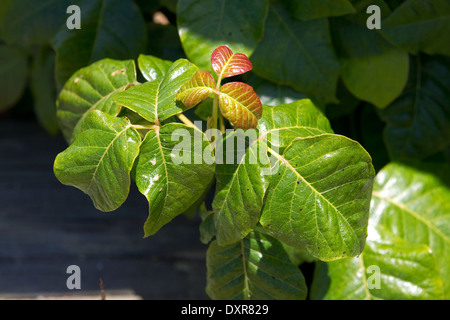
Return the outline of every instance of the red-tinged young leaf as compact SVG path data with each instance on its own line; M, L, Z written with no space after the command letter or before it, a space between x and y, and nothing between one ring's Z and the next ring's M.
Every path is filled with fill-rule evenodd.
M199 70L195 73L193 77L181 87L177 94L175 99L182 102L187 108L191 108L195 106L207 98L211 94L213 93L215 86L215 82L212 76L209 72Z
M224 85L220 88L221 93L219 97L219 107L224 117L230 121L232 125L238 128L246 129L255 128L257 125L262 113L262 103L252 87L244 83L238 82L232 82Z
M211 58L211 63L214 70L219 77L221 79L242 74L251 70L252 70L252 64L248 58L245 54L239 53L234 54L227 46L220 46L213 51Z

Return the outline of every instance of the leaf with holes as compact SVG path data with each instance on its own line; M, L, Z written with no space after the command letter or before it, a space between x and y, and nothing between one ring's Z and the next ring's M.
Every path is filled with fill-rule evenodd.
M209 72L198 70L191 79L180 88L176 96L176 100L182 102L187 108L191 108L195 106L209 97L214 92L215 88L215 82L213 77Z
M141 141L139 134L126 120L114 117L97 110L89 112L82 123L83 128L76 140L64 151L57 155L54 164L54 171L55 175L61 183L73 186L81 190L90 196L96 208L102 211L112 211L118 208L127 198L130 186L130 171L138 154Z
M282 155L278 155L278 173L273 176L268 188L260 222L271 235L292 246L304 248L312 255L322 260L328 261L359 255L364 247L367 230L368 218L374 172L370 157L364 149L356 142L342 136L330 134L323 134L316 136L296 139L287 147Z
M252 87L244 83L238 82L232 82L223 85L220 89L219 102L219 106L223 116L230 121L233 126L237 128L247 129L256 127L261 116L262 112L262 104Z
M209 246L206 259L207 269L207 283L206 292L213 299L227 300L234 299L255 300L290 299L306 299L307 289L303 275L297 266L292 263L279 241L267 235L253 231L244 239L228 246L219 246L215 240Z
M252 65L250 61L246 55L241 53L233 53L229 47L225 46L220 46L213 51L211 58L211 63L214 70L217 75L221 79L242 74L252 70Z

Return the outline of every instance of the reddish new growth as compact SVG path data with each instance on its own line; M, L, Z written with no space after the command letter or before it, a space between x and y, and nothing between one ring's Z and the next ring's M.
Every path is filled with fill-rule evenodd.
M221 86L221 79L229 77L239 75L252 70L252 65L248 58L245 54L239 53L234 54L227 46L220 46L212 52L211 61L212 67L218 77L217 85L211 73L204 71L197 71L191 79L180 88L175 100L181 101L187 108L191 108L203 101L213 94L214 95L213 114L213 123L215 123L215 109L217 106L217 101L222 114L234 127L244 129L255 128L262 113L262 105L259 98L251 86L241 82L231 82Z

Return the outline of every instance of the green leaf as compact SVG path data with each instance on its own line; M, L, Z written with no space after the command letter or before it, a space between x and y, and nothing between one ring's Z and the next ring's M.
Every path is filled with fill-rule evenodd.
M104 59L78 71L67 81L60 93L57 103L57 115L60 127L67 141L73 141L73 133L78 123L89 110L99 110L111 115L116 115L120 110L120 106L113 102L112 97L115 93L125 90L132 83L136 82L136 73L134 61L130 60L124 61L120 61L108 59Z
M143 55L141 54L138 58L138 63L139 69L144 77L147 81L151 81L162 78L167 72L172 64L172 61L164 60L154 56L148 55Z
M435 299L442 299L442 281L439 276L439 272L436 260L427 245L413 245L401 242L386 244L374 242L368 242L363 252L359 258L345 259L328 263L328 275L331 279L330 287L324 299L339 300L356 300L369 299L373 300L384 299L390 300Z
M230 1L222 0L217 1L201 0L179 0L177 8L177 22L180 38L187 57L201 69L212 72L210 58L213 51L218 47L224 45L228 46L233 52L238 52L250 56L256 47L263 34L263 26L267 13L269 0Z
M252 65L248 58L245 54L239 53L233 53L229 47L225 46L220 46L213 51L211 58L211 63L214 70L218 77L221 79L242 74L252 70Z
M331 299L448 299L450 290L450 271L448 267L450 260L450 229L450 181L448 176L441 174L448 171L450 166L438 163L415 165L409 165L397 163L390 163L377 174L375 181L369 223L369 231L365 249L359 258L337 261L328 264L328 274L331 279L330 287L324 298ZM374 288L367 270L368 266L378 266L380 274L378 288Z
M20 50L6 45L0 45L0 60L2 63L0 69L0 111L6 110L14 105L19 100L22 95L27 82L28 70L28 56Z
M5 12L1 27L2 31L2 37L6 42L21 46L30 47L34 45L45 45L63 24L65 28L65 22L68 17L66 13L67 8L71 3L67 0L46 0L42 1L24 0L15 0L8 6Z
M152 235L178 215L182 213L200 198L209 185L214 176L214 163L209 164L202 159L205 154L212 158L212 148L203 133L192 128L181 124L170 123L163 126L159 129L149 131L142 143L139 156L136 161L136 168L134 176L138 189L147 199L149 203L149 216L144 226L145 236ZM194 145L194 141L201 145Z
M447 88L450 81L450 58L439 56L431 57L422 55L412 59L409 80L402 94L389 106L383 110L379 110L379 114L387 124L384 133L385 141L392 160L404 157L424 158L443 150L450 145L450 110L448 106L450 95Z
M448 33L450 29L450 3L446 0L407 0L382 22L382 26L381 33L392 43L405 49L414 54L422 51L428 54L441 54L450 55L450 44L448 40Z
M239 299L252 300L269 300L278 299L282 300L305 299L307 292L305 280L300 270L290 260L279 241L261 233L251 232L246 238L234 244L226 246L219 246L215 240L210 245L207 252L207 283L206 292L212 299L221 300Z
M202 220L202 221L199 227L200 236L200 240L203 244L207 244L212 240L216 233L216 229L214 223L213 215L213 211L209 211L208 212L203 202L199 209L199 213Z
M265 35L251 57L255 74L279 84L290 86L296 90L322 102L332 102L336 100L335 95L339 69L339 65L332 46L327 19L317 19L304 22L293 19L283 7L276 5L271 5L265 25Z
M184 84L179 90L176 96L176 100L182 102L187 108L191 108L195 106L209 97L215 90L215 82L213 77L209 72L198 70L194 75L191 80Z
M115 103L126 107L136 112L149 121L153 123L157 123L185 110L175 102L176 95L181 86L191 79L194 74L198 69L196 66L185 59L179 59L170 66L164 76L137 86L132 87L125 91L115 95L113 99Z
M224 153L224 158L219 164L218 157L218 151L219 147L216 148L216 177L217 181L216 188L216 193L212 204L214 211L214 221L217 232L216 238L219 245L228 245L240 240L246 236L253 228L259 220L263 202L264 195L270 180L270 163L267 153L267 144L263 141L258 141L256 135L252 137L241 130L233 132L225 137L221 146L225 147Z
M304 21L314 19L335 16L339 16L354 13L355 10L349 0L288 0L285 5L290 12L292 16L296 18Z
M55 56L53 51L49 47L44 47L35 54L33 61L33 65L31 69L30 86L33 96L34 101L33 105L35 114L39 122L50 134L55 135L59 132L58 122L56 115L56 91L54 85L54 62Z
M141 140L137 131L125 120L111 116L100 111L95 110L88 113L82 124L82 128L78 137L68 148L56 157L54 165L54 171L55 175L61 183L73 186L81 190L90 196L96 208L103 211L112 211L118 208L127 198L130 186L130 171L139 152L139 147Z
M252 87L242 82L230 82L225 84L220 88L219 105L222 115L235 127L244 129L255 128L257 125L262 113L262 104Z
M372 103L378 107L383 108L387 106L396 98L401 94L407 82L409 67L408 55L404 52L397 50L392 50L377 56L369 57L356 57L348 60L344 59L341 62L341 76L346 86L352 94L361 99Z
M357 98L370 102L380 108L384 108L400 95L406 84L408 76L409 66L408 53L395 47L390 44L377 32L368 29L366 25L367 14L366 12L367 6L362 6L358 0L358 10L357 14L331 20L331 30L341 64L341 77L349 91ZM381 1L377 1L373 4L380 6L382 16L387 16L390 12L389 8Z
M81 9L81 30L69 30L64 24L52 40L52 44L57 54L55 76L58 85L62 85L75 71L98 60L105 58L118 59L129 59L136 58L140 53L144 52L147 39L145 24L144 20L139 10L132 0L81 0L79 5Z
M448 174L450 169L448 165L439 164L412 166L392 163L379 172L375 180L371 212L371 220L376 228L373 237L378 237L385 241L395 238L399 238L411 244L428 246L431 251L438 261L440 277L444 283L444 291L446 299L450 299L450 271L448 267L450 263L450 180Z
M258 127L261 136L266 135L271 148L279 150L280 153L283 153L285 148L296 138L301 137L306 137L318 135L325 133L333 133L329 121L319 109L308 99L302 99L289 104L281 105L276 107L264 106L262 116L259 122Z
M363 249L367 232L367 224L374 172L370 157L364 149L356 142L342 136L330 134L323 134L294 140L282 155L275 155L278 159L278 172L273 176L268 188L260 222L271 235L291 246L304 248L312 255L322 260L328 261L359 255Z
M294 90L290 87L279 85L257 76L252 73L246 82L253 87L256 93L260 99L263 105L277 106L294 102L298 100L308 98L306 95Z

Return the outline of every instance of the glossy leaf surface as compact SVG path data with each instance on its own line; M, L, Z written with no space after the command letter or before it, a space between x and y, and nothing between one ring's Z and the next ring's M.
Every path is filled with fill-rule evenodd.
M74 73L64 86L60 93L57 103L57 114L59 125L66 140L73 141L72 135L76 126L82 117L90 110L98 110L111 115L116 115L121 107L112 100L112 96L118 92L125 90L130 84L136 82L136 74L135 65L132 60L120 61L109 59L104 59L89 66L81 69Z
M114 102L128 108L136 112L150 122L155 123L166 119L184 110L176 103L175 98L177 93L181 86L191 79L194 74L198 69L196 66L185 59L179 59L173 63L162 77L131 88L114 96Z
M191 79L181 87L176 96L176 100L182 102L187 108L191 108L195 106L207 98L212 94L215 89L215 82L213 77L209 72L198 70Z
M270 163L267 154L267 147L264 141L257 141L255 137L247 143L248 136L244 132L238 131L226 136L222 142L222 146L225 148L223 163L216 165L216 178L217 180L216 191L212 205L214 212L214 222L217 230L216 238L219 245L231 244L244 238L253 228L259 220L263 202L264 195L270 180ZM216 148L216 160L217 162L218 152Z
M247 237L236 243L226 246L219 246L215 240L211 243L207 252L207 284L206 291L211 298L219 300L242 299L248 300L299 299L305 299L307 291L305 280L300 270L290 260L279 241L261 233L251 232Z
M314 136L326 133L333 133L329 121L319 109L308 99L302 99L289 104L280 105L275 107L268 106L264 106L263 113L258 125L260 135L266 135L271 148L278 150L281 154L287 146L296 138Z
M148 55L143 55L141 54L138 58L138 63L139 69L142 74L147 81L152 81L160 78L165 75L172 64L172 61L164 60L154 56Z
M178 215L182 213L200 198L208 187L214 176L214 165L203 162L203 154L212 154L212 148L200 132L195 133L193 128L180 124L169 123L159 129L149 131L142 143L139 156L136 161L134 176L138 189L147 199L149 203L149 216L144 226L145 236L152 235ZM194 142L191 138L201 139L201 148L194 146ZM180 149L175 148L182 141L185 147Z
M220 89L219 102L219 106L223 116L231 122L234 127L244 129L255 128L262 113L262 104L252 87L244 83L238 82L231 82L223 85Z
M93 110L88 113L82 123L81 133L70 146L56 157L54 165L54 172L59 181L64 184L73 186L81 190L90 196L96 208L102 211L112 211L118 208L127 198L130 186L130 171L138 154L141 141L139 134L127 121L109 115L97 110Z
M450 262L450 233L448 227L450 223L450 193L448 176L442 176L442 172L448 172L448 164L438 164L413 166L397 163L390 163L378 173L375 180L369 224L369 234L366 247L360 257L333 262L328 265L331 281L329 290L325 298L334 299L448 299L450 290L450 278L448 266ZM370 288L371 280L366 270L372 264L379 268L379 288Z
M367 225L374 172L370 157L364 149L356 142L342 136L326 134L294 140L279 159L278 164L278 173L273 176L268 188L260 222L271 235L292 246L304 248L313 256L326 261L355 256L363 250L367 233Z
M225 46L220 46L213 51L211 58L211 63L213 68L215 72L219 77L221 79L242 74L251 70L252 70L252 65L250 61L246 55L241 53L233 53L229 47Z

